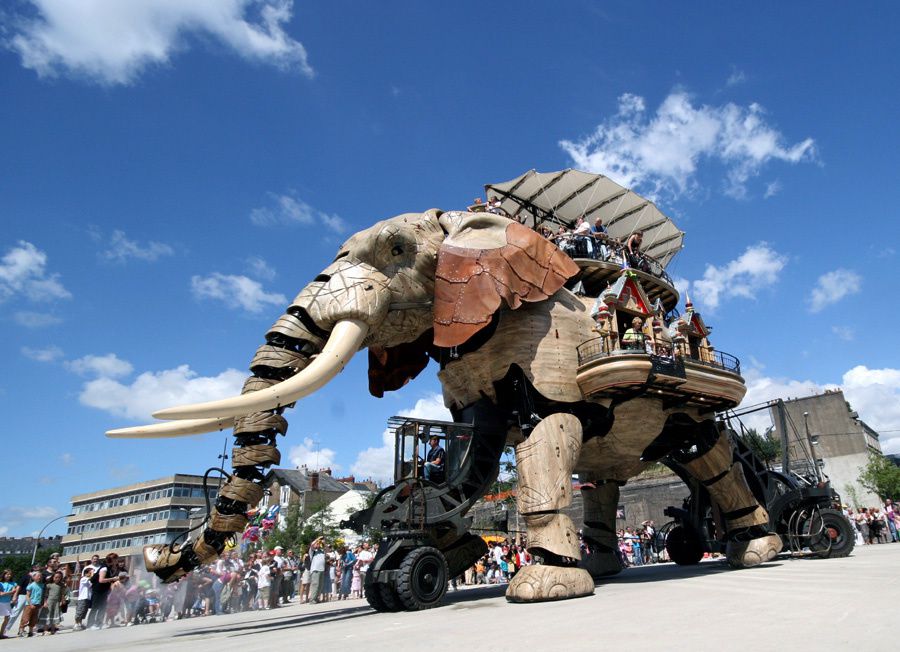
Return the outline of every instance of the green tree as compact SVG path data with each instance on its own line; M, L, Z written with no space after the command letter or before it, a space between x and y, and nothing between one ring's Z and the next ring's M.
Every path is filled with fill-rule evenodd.
M31 570L32 565L31 558L31 554L15 555L5 556L0 563L0 571L8 569L13 572L14 581L18 581L21 576ZM39 547L35 559L35 563L46 564L51 554L62 552L62 546Z
M742 438L744 442L754 453L758 457L763 461L767 468L770 468L770 463L778 459L781 453L781 443L779 439L775 437L772 430L767 430L764 434L760 434L756 428L749 428L744 433Z
M340 530L334 522L333 513L329 505L323 504L318 511L309 517L303 524L300 537L302 543L307 546L318 537L324 536L325 542L333 546L336 542L340 535Z
M865 488L879 496L882 500L887 498L896 499L900 498L900 469L890 459L879 453L870 453L869 460L865 467L860 468L859 482Z

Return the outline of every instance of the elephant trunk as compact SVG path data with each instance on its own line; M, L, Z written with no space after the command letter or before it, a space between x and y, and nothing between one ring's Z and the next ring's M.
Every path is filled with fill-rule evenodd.
M260 346L249 365L253 375L246 380L240 396L218 401L160 411L156 417L180 420L173 424L160 424L148 427L177 434L178 424L184 424L182 430L201 431L206 424L217 430L233 423L235 446L232 451L233 472L221 489L208 519L208 528L187 548L168 544L148 546L144 549L145 566L166 581L176 580L200 564L212 562L222 552L228 539L244 529L248 522L246 511L258 503L264 494L263 484L268 468L279 463L282 456L276 446L277 436L287 432L287 421L281 414L284 408L323 386L340 372L362 345L369 330L368 323L355 318L363 313L340 311L340 304L347 306L348 295L356 293L375 301L376 314L387 310L389 291L371 292L375 285L371 281L362 287L352 283L347 292L328 291L328 285L339 282L331 275L323 274L302 292L287 311L268 331L265 344ZM329 294L339 307L322 303L322 297Z

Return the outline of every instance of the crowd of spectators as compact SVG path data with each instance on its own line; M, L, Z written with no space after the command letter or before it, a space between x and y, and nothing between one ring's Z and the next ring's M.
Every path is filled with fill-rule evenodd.
M200 567L176 583L160 585L151 577L138 580L126 570L125 561L112 552L102 561L96 554L83 568L78 565L60 565L58 555L52 556L46 565L36 564L20 578L14 578L11 570L0 573L0 638L6 638L16 629L20 637L55 634L67 613L73 619L73 630L91 630L245 611L274 609L294 601L313 603L361 598L366 573L377 551L377 546L365 542L352 548L348 546L332 547L319 538L298 555L279 546L269 551L256 551L242 555L235 551L225 553L215 563Z
M846 505L843 506L843 513L854 526L856 533L856 543L860 545L867 545L898 542L900 538L900 508L896 508L891 499L887 499L881 507L858 507L854 510Z

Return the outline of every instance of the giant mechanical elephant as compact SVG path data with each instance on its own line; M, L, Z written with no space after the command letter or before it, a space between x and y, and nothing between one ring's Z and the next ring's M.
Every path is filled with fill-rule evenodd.
M666 406L649 396L637 395L614 401L597 401L583 395L576 376L576 347L593 336L594 321L586 304L563 286L579 268L549 241L517 222L492 214L432 210L390 218L352 236L339 250L333 262L301 292L267 334L250 365L251 373L240 397L163 410L155 416L168 422L110 432L115 436L159 436L205 432L234 427L233 473L220 491L206 530L189 546L156 545L145 548L146 566L167 581L219 556L228 538L246 525L245 511L262 497L265 468L280 461L275 438L287 430L283 410L326 385L361 347L369 348L370 388L375 395L401 387L433 359L438 361L445 402L457 422L473 423L475 438L489 442L493 465L466 490L480 496L495 476L504 443L515 444L519 476L518 507L527 525L529 550L544 563L523 568L510 584L506 595L512 601L536 601L592 594L595 577L615 571L615 511L620 485L643 469L647 459L670 455L705 485L724 511L729 538L728 559L736 566L750 566L772 558L781 548L780 538L765 531L768 517L749 490L725 438L710 416L691 408ZM572 473L584 479L585 537L597 553L583 560L574 523L560 511L572 501ZM451 547L458 531L441 545Z

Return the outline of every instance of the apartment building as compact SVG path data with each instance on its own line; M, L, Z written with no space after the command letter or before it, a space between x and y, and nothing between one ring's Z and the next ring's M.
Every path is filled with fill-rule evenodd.
M204 491L202 476L177 474L159 479L77 495L72 498L72 516L68 518L67 531L62 540L63 551L61 561L65 563L89 559L94 553L103 556L113 551L124 558L139 557L144 545L169 542L200 522L206 513L206 494L211 504L217 496L218 479L212 478Z

